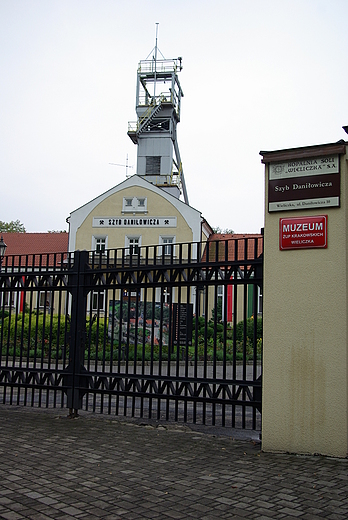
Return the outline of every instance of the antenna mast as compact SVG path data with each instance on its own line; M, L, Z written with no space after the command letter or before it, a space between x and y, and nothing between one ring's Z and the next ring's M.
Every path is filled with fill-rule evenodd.
M129 168L133 168L133 166L129 166L128 163L128 154L127 152L126 159L126 164L112 163L110 163L108 164L118 166L125 167L126 177L127 178L131 175L127 173Z
M154 100L156 97L156 86L157 72L156 68L157 62L157 43L158 27L159 23L157 21L156 26L156 30L155 47L155 52L154 59L155 63L154 80Z

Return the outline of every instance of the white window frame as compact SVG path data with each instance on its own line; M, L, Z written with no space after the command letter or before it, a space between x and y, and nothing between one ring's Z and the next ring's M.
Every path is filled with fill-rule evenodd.
M147 197L137 196L128 197L123 197L122 213L147 213Z
M164 235L159 237L159 244L164 246L160 248L160 252L162 256L164 250L164 256L170 256L172 252L173 247L176 241L176 237L174 235L168 236Z
M108 236L104 235L96 235L92 237L92 250L97 252L100 253L100 251L98 251L98 246L103 240L104 242L104 249L102 249L101 254L105 255L108 245Z
M138 197L136 198L137 210L138 212L142 212L147 213L147 197Z
M155 290L155 302L158 303L163 303L167 304L175 301L175 289L173 286L170 294L170 287L164 287L162 291L162 288L157 287Z
M106 291L107 290L103 290L99 291L95 290L91 292L91 308L92 312L105 312Z
M1 301L1 307L10 308L12 308L16 307L17 301L17 299L20 293L19 293L12 291L6 291L0 296L2 296Z
M130 253L134 245L138 248L142 247L141 246L141 235L126 235L125 237L125 241L126 255L130 256L131 254L136 257L139 253L139 251ZM138 240L137 244L132 243L136 240Z
M262 315L263 303L263 294L261 290L260 286L257 286L258 293L257 294L257 311L258 315Z

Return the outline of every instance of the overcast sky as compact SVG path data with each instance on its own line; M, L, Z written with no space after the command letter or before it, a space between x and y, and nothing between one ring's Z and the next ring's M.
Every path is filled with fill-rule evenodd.
M348 0L342 0L84 0L0 0L0 153L1 185L0 220L7 221L19 219L29 232L67 229L66 219L73 210L123 181L126 176L125 168L108 163L126 164L127 153L134 173L136 166L136 147L127 135L127 123L135 120L135 96L137 63L148 56L155 44L156 22L159 22L158 47L165 58L183 57L183 69L179 76L184 95L178 134L178 142L184 170L190 205L199 210L213 227L231 228L236 232L259 232L264 223L264 169L258 152L333 142L348 138L341 127L348 124L348 60Z

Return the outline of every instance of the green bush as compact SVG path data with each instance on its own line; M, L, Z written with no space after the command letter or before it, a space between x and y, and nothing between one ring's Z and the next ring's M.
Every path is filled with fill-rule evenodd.
M70 324L64 316L59 317L34 313L25 312L16 317L9 315L2 320L2 334L3 340L2 355L19 356L33 358L33 356L54 359L58 356L60 360L63 354L67 359L69 353L68 336L70 328ZM169 351L167 345L143 345L142 330L138 331L137 337L129 335L138 342L137 348L131 344L118 346L118 338L112 341L108 336L108 320L103 318L86 320L85 351L85 358L91 360L108 361L125 360L134 361L135 356L138 361L163 360L185 359L186 355L185 345L175 347L173 352ZM234 356L233 341L234 335L232 329L228 328L222 323L216 323L216 330L212 321L206 322L204 317L193 318L193 341L187 352L189 359L222 361L226 359L231 362ZM244 341L244 322L239 322L236 326L236 340L235 351L236 359L242 359L245 351L247 360L252 359L254 355L253 341L254 337L254 318L249 318L246 323L246 337ZM262 344L262 319L258 318L256 326L257 340L257 357L261 358Z
M16 355L28 355L28 349L30 354L36 352L36 356L40 356L42 349L46 357L49 353L53 357L58 349L66 343L65 330L65 317L52 316L33 313L21 313L16 318L10 315L5 318L2 323L2 331L4 343L8 341L8 349L16 349ZM69 330L69 324L67 324L67 333ZM17 354L18 349L22 351Z
M253 342L254 334L254 319L252 318L248 318L246 324L246 336L248 341ZM244 321L240 321L236 326L236 340L239 341L243 341L244 339ZM257 335L257 339L262 338L262 320L261 318L257 318L257 329L256 333Z
M214 339L214 323L211 321L206 324L204 317L199 317L197 323L198 334L196 342L196 319L193 320L193 345L189 350L190 359L194 360L196 356L198 360L207 357L207 359L213 360L215 355L216 361L223 361L224 357L224 324L220 323L216 323L216 336ZM254 353L253 341L254 339L254 318L249 318L246 323L246 337L244 343L244 322L242 321L236 325L236 359L239 360L243 359L245 349L246 356L247 360L253 359ZM232 361L233 357L233 329L226 327L226 353L225 351L226 360ZM260 358L262 350L262 319L258 317L256 326L257 342L257 357Z

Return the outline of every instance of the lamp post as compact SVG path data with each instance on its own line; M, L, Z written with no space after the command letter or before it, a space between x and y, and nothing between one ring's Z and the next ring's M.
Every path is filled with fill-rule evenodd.
M0 243L0 266L2 265L3 259L4 258L7 246L3 239L3 236L1 236Z

